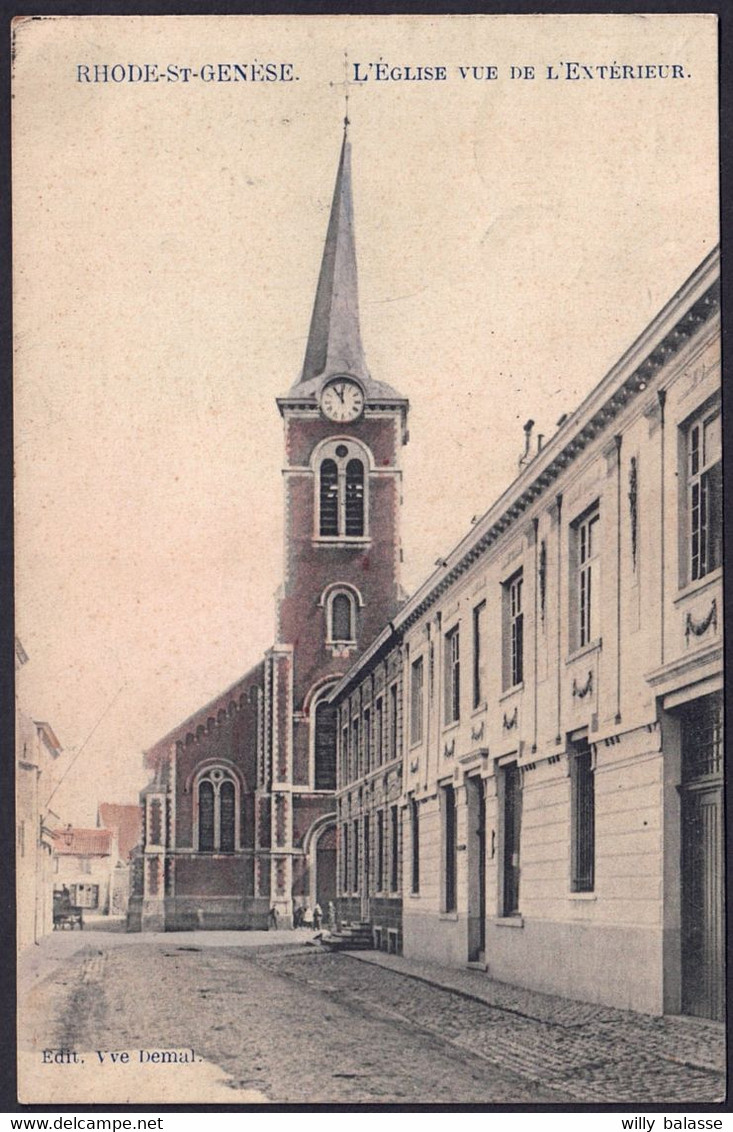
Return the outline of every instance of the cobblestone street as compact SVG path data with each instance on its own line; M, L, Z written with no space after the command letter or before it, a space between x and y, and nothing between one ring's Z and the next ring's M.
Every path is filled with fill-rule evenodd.
M334 955L308 945L304 934L267 933L186 933L152 936L130 936L91 932L50 937L19 968L21 1099L26 1100L130 1102L492 1104L568 1105L573 1103L694 1104L723 1100L723 1026L690 1019L650 1018L531 993L493 982L480 972L427 967L382 954ZM194 1063L140 1066L139 1050L188 1050L195 1049ZM42 1064L42 1050L75 1049L85 1064ZM100 1063L96 1051L130 1051L130 1065Z

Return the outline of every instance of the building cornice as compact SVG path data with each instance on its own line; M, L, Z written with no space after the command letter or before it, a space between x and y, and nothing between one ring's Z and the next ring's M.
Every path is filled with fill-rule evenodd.
M511 527L517 522L540 497L546 495L565 470L574 463L594 440L608 429L620 414L647 389L660 373L719 311L719 251L716 247L703 262L544 447L417 590L334 690L332 700L341 696L392 637L399 638Z

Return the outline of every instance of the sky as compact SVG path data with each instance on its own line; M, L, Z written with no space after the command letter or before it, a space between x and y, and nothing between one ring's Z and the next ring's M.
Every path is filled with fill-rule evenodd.
M53 808L64 820L93 825L99 801L134 801L147 779L141 752L244 673L274 640L274 596L282 570L282 423L275 404L300 374L341 142L347 75L362 335L370 373L410 398L410 442L403 452L403 585L412 591L515 476L527 418L546 436L587 395L718 241L716 24L712 16L583 16L519 17L57 17L16 23L13 123L16 508L16 630L30 659L18 675L17 696L34 718L50 721L63 747ZM189 82L79 82L80 68L102 64L191 68ZM290 65L292 82L206 82L218 65L256 61ZM679 78L615 79L619 67L677 65ZM394 67L445 67L446 79L403 79Z

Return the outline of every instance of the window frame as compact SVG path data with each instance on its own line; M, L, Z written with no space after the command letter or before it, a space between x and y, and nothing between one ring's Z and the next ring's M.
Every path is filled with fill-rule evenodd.
M683 584L702 581L722 566L722 417L720 404L717 398L701 407L683 426L684 470L684 561ZM716 451L711 459L706 459L706 428L716 423Z
M370 478L373 462L371 454L365 445L351 436L331 438L317 446L311 461L315 481L314 541L328 543L362 543L369 540L369 502ZM336 508L330 507L328 529L323 530L326 513L324 507L324 470L328 471L330 477L329 494ZM359 503L360 515L354 530L355 521L353 511L355 501ZM335 477L331 471L329 464L334 464ZM356 476L357 463L361 469Z
M394 681L389 688L389 713L390 721L389 740L388 761L392 762L399 756L399 693L397 681Z
M393 895L399 892L400 837L399 822L399 808L397 804L390 805L389 832L390 856L389 891Z
M596 807L594 760L592 750L586 738L573 744L571 755L571 867L570 887L572 893L593 893L595 889Z
M472 695L472 705L475 711L486 704L486 682L485 645L487 614L487 603L485 599L474 606L472 616L473 648Z
M375 750L374 754L375 766L377 768L382 766L384 759L384 696L381 694L376 697L374 706L375 710Z
M600 611L602 575L601 511L600 500L597 499L570 523L570 653L596 645L601 639Z
M241 850L241 790L239 780L230 768L220 764L216 764L200 769L194 781L193 794L195 811L194 832L195 851L199 853L212 853L222 855L229 855ZM207 784L212 787L212 813L213 823L211 847L202 848L201 803L201 787ZM231 784L233 791L231 846L222 847L222 788Z
M456 624L444 634L444 726L450 726L460 720L460 624Z
M422 743L424 728L424 658L422 654L412 661L410 672L410 745L414 746Z
M409 802L410 806L411 852L411 895L418 895L420 891L420 857L419 804L416 798L412 795Z
M456 793L453 783L445 783L440 787L441 815L441 913L448 915L455 914L457 910L457 822Z
M520 686L524 683L524 610L523 605L524 583L524 572L522 566L502 583L502 686L504 693Z

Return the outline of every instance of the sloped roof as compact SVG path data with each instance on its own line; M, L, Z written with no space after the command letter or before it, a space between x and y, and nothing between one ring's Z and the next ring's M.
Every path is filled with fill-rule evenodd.
M142 830L141 808L139 804L123 804L101 803L99 807L99 821L104 830L116 830L118 842L118 855L121 860L126 861L130 853L141 840Z
M59 856L110 856L114 835L114 831L109 829L88 829L68 827L53 832L53 843L54 853Z

